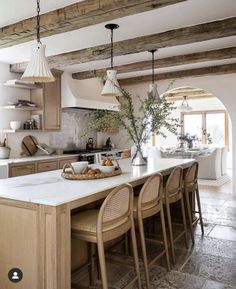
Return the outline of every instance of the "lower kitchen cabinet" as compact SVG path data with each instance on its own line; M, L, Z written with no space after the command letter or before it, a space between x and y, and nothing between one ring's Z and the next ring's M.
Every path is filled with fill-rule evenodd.
M37 163L37 171L38 173L48 171L57 170L58 168L58 162L57 160L55 161L50 161Z
M16 164L10 164L9 167L9 177L14 177L27 175L35 173L35 164L33 163L26 163L28 164L23 163L25 164L20 164L14 165Z
M69 157L67 158L61 158L50 160L37 161L31 162L25 162L14 164L16 163L9 164L9 177L14 177L27 175L37 173L55 170L60 169L64 168L63 167L66 163L70 163L78 161L78 157Z

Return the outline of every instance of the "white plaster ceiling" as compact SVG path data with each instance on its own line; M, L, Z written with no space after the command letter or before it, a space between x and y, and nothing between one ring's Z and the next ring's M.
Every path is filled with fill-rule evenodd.
M121 27L115 33L114 37L115 41L119 41L136 37L165 31L173 29L231 17L236 15L236 0L188 0L188 1L142 13L122 18L116 19L112 22L118 23ZM107 43L110 41L110 33L104 28L105 22L97 25L87 27L77 30L51 36L42 39L42 42L47 45L46 55L54 55L58 54ZM155 57L162 58L177 55L234 46L236 45L236 36L196 43L159 49ZM4 1L0 0L0 26L35 15L35 1L29 0L20 0L16 1L12 0ZM0 62L12 63L24 61L29 59L32 47L36 41L29 42L7 48L0 49ZM110 60L101 60L65 67L65 70L72 72L88 70L109 66ZM144 52L142 53L115 57L114 64L116 65L146 60L150 60L150 53ZM42 12L48 11L80 1L66 0L41 0L41 8ZM189 69L199 66L194 64L176 67L176 69ZM139 71L138 73L131 73L124 75L127 77L134 75L140 75ZM219 63L230 63L234 60L224 60ZM160 72L173 70L164 67ZM210 65L216 65L218 61L212 61ZM146 72L141 72L142 75L151 71ZM209 65L209 62L204 64Z

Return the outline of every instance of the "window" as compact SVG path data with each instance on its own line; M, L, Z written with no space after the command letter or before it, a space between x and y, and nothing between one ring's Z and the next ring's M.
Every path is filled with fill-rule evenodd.
M228 117L225 111L199 111L197 112L181 113L181 120L183 125L182 129L182 133L188 133L191 135L198 135L199 143L204 144L211 144L223 146L228 144Z

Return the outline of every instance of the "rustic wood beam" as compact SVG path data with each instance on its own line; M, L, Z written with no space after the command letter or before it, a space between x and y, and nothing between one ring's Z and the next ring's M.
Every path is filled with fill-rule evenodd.
M194 95L188 94L184 94L186 95L188 100L191 99L196 99L209 98L213 98L214 96L213 94L209 93L204 93L202 94ZM180 96L167 96L166 99L172 101L183 100L183 95L182 97Z
M49 36L82 28L88 26L135 14L143 12L186 1L188 0L146 0L142 1L138 0L115 0L117 1L109 0L86 0L52 11L42 14L40 23L41 29L41 37ZM2 48L26 42L36 38L35 24L35 16L4 27L0 28L0 47Z
M195 77L211 75L216 75L227 74L236 73L236 63L232 63L234 64L218 65L220 66L205 67L193 69L178 71L164 73L158 74L155 75L155 79L156 81L160 80L173 79L185 78L190 77ZM123 86L136 84L142 82L150 82L151 80L151 75L147 75L143 76L135 77L123 79L119 79L119 84Z
M192 43L230 36L236 35L236 17L227 18L227 19L185 27L150 35L143 36L114 43L114 56L118 56L132 54L146 51L157 48L161 48ZM51 68L57 68L63 70L64 67L76 64L97 60L101 60L110 58L110 44L106 44L97 46L53 56L47 58ZM23 63L14 64L10 67L11 72L23 73L28 62Z
M168 92L165 94L169 96L167 97L183 97L184 95L188 95L186 96L190 95L194 96L195 95L204 94L208 93L204 90L202 89L200 89L195 91L193 90L183 90L176 92Z
M163 68L181 65L196 63L200 62L227 59L236 58L236 47L231 47L229 48L220 49L214 50L206 51L195 53L185 55L181 55L165 58L160 59L156 59L154 63L155 68ZM114 68L117 72L119 74L123 73L127 73L137 71L151 70L152 65L152 61L143 61L141 62L137 62L124 65L116 66ZM110 68L108 67L102 69L85 71L75 73L71 74L74 79L79 79L79 80L98 77L102 77L106 75L106 71Z

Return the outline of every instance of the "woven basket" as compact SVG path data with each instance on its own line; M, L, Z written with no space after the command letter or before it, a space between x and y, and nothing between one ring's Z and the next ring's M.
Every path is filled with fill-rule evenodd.
M91 180L104 178L116 176L121 174L122 172L120 167L117 161L116 160L117 164L116 168L113 172L109 173L104 173L90 174L92 175L86 174L76 174L72 165L68 163L63 166L63 170L61 176L66 179L73 180ZM69 168L71 170L67 171L69 170L65 170Z

